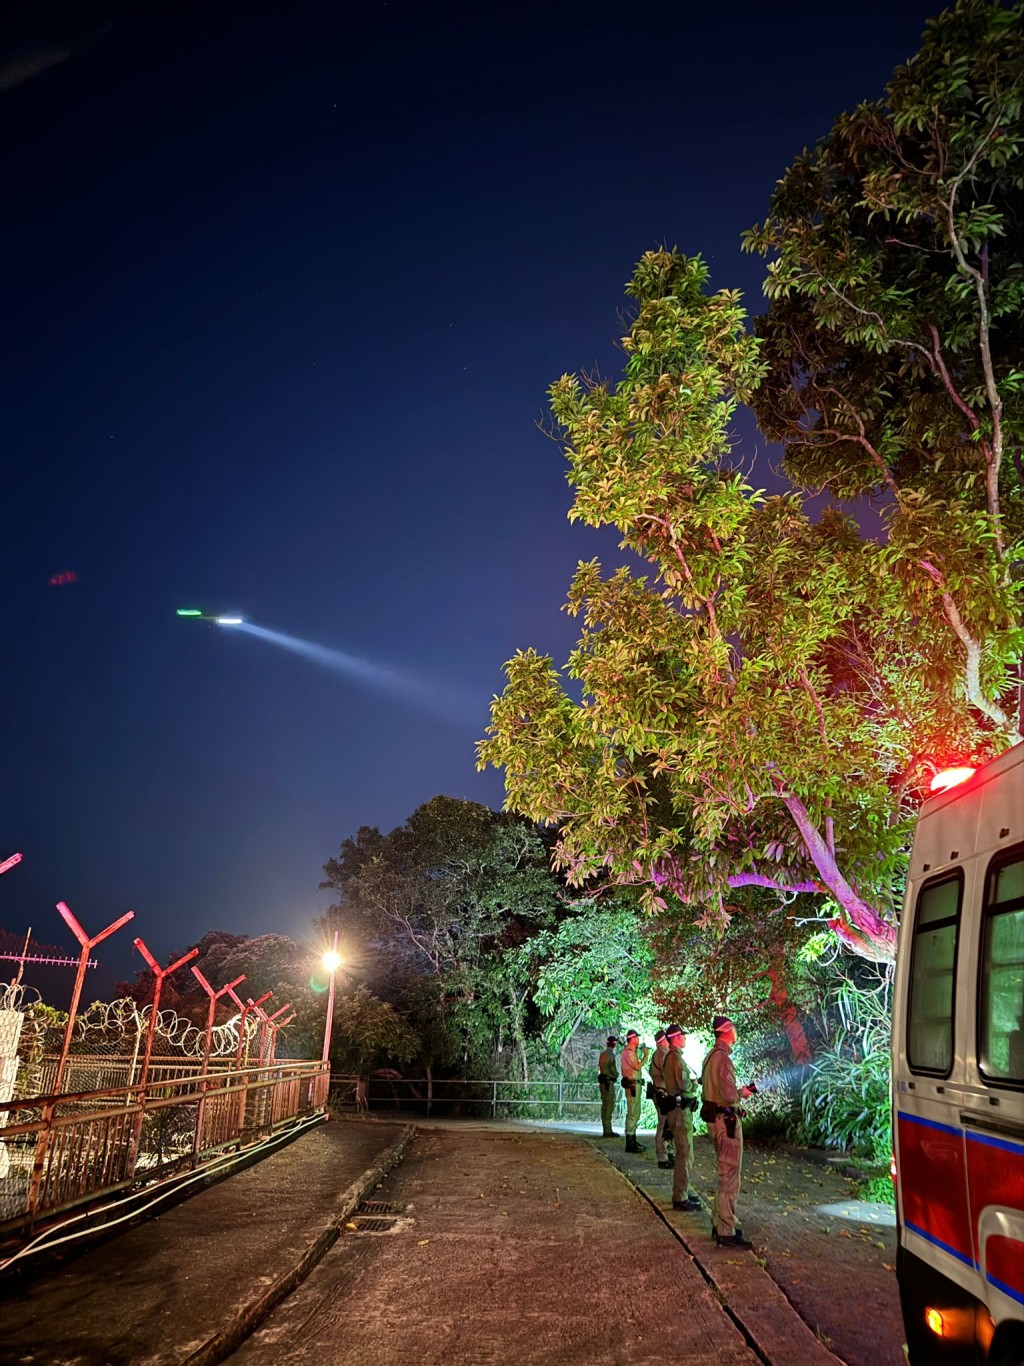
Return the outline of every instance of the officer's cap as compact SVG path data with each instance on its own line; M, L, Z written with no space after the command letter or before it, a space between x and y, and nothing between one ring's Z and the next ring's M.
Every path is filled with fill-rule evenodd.
M605 1044L610 1045L617 1044L618 1040L616 1036L608 1036Z
M640 1037L636 1030L632 1030L627 1031L626 1038L627 1042L631 1039L637 1039Z
M684 1030L677 1024L671 1024L665 1032L667 1038L679 1037L684 1034Z
M654 1038L656 1042L666 1037L665 1029L660 1028L655 1031Z
M715 1015L713 1022L713 1030L716 1034L728 1028L734 1027L734 1023L730 1017L723 1015Z

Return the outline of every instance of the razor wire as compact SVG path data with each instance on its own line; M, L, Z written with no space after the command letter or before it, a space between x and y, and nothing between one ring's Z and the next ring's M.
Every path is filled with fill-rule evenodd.
M0 983L0 1102L48 1092L67 1020L66 1013L45 1005L36 989L16 981ZM77 1015L72 1033L69 1061L77 1081L61 1089L82 1091L117 1083L114 1072L122 1073L121 1084L131 1085L136 1079L152 1017L152 1005L141 1006L130 996L108 1002L96 1001ZM157 1012L154 1027L154 1062L180 1061L198 1065L204 1054L206 1029L167 1006ZM247 1066L257 1054L263 1023L257 1015L238 1015L212 1028L210 1058L235 1058Z

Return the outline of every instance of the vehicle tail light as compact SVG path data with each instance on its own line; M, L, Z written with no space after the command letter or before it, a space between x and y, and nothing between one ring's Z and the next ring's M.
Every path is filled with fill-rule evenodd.
M925 1324L935 1335L940 1337L944 1336L945 1328L945 1324L942 1312L930 1307L925 1309Z

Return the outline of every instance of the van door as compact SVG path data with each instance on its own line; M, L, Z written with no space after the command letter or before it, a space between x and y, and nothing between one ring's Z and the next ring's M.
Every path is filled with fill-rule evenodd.
M980 1085L976 1100L965 1105L961 1117L964 1126L968 1188L977 1265L985 1285L985 1297L996 1321L1008 1315L1019 1316L1024 1299L1024 844L994 856L986 870L977 973L977 1067Z

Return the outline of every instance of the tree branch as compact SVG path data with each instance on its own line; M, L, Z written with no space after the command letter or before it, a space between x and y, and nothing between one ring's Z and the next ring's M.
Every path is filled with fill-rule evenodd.
M940 571L928 561L919 559L918 564L929 576L939 589L943 611L955 634L963 646L966 654L965 679L965 689L968 701L1003 730L1010 729L1011 720L999 705L986 697L982 688L980 672L982 653L982 646L971 634L966 625Z
M895 952L896 931L894 926L885 922L877 912L861 898L839 870L835 855L815 825L804 803L793 794L784 793L781 798L801 836L805 848L828 891L834 897L855 935L843 937L849 946L864 956L884 960L892 958Z

